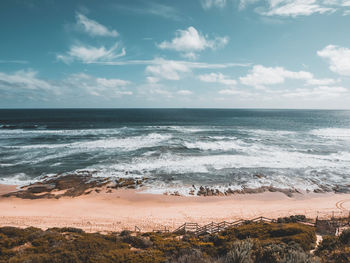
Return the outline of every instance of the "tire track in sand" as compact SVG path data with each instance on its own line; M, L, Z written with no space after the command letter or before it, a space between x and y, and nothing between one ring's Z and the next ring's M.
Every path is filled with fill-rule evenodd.
M350 202L350 199L344 199L346 200L341 200L336 203L336 207L341 210L343 211L347 211L350 209L348 209L343 206L345 204L343 203Z

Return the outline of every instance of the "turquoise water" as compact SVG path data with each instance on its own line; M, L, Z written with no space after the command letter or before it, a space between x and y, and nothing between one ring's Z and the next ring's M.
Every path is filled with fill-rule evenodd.
M150 189L155 192L170 188L182 189L184 185L212 185L223 187L239 188L243 186L255 188L264 185L272 185L276 187L306 189L312 190L321 186L332 187L347 186L350 182L350 111L286 110L232 110L194 109L93 109L77 110L0 110L0 183L16 183L23 184L37 180L46 175L53 175L59 173L72 173L83 170L93 171L95 176L138 177L146 176L154 179Z

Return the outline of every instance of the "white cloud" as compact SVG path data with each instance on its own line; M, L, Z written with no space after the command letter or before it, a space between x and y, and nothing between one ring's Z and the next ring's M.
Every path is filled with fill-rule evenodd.
M323 86L332 85L336 83L337 82L339 81L332 79L329 78L321 79L310 78L312 79L306 79L306 84L311 85Z
M100 36L117 37L119 33L115 30L111 30L96 21L92 20L88 18L84 15L80 13L76 13L77 24L78 28L92 36Z
M260 1L258 0L240 0L239 3L239 9L242 10L244 9L249 5L253 4Z
M252 86L258 89L264 89L266 86L271 85L280 84L284 83L286 79L302 80L305 81L305 85L328 85L336 83L336 81L332 79L318 79L314 78L313 74L309 72L303 71L298 71L296 72L287 70L282 67L265 67L261 65L255 65L251 71L245 76L240 78L240 82L245 85Z
M298 17L299 16L307 16L318 13L319 14L332 13L338 11L342 11L344 16L349 13L350 1L348 0L240 0L239 5L239 9L243 9L252 4L260 2L261 4L254 10L262 15L271 16Z
M120 9L125 12L125 11L138 14L145 15L153 15L168 19L171 19L177 21L184 19L182 14L179 12L180 11L172 6L171 6L159 3L148 1L143 1L145 2L141 5L136 6L134 5L131 7L126 5L118 4L115 5L116 8Z
M245 89L231 88L227 88L229 89L225 89L219 90L218 94L224 96L220 98L223 100L224 100L228 98L231 99L231 97L232 97L245 100L252 100L256 99L261 100L264 95L264 93L249 91Z
M231 88L232 89L224 89L219 91L218 93L222 95L241 95L243 94L241 90L240 92L240 90Z
M151 75L151 79L153 82L157 82L156 80L162 79L173 80L179 80L180 78L180 74L183 73L190 72L191 70L189 66L185 64L178 61L166 60L165 60L161 58L157 58L156 61L157 63L153 65L148 65L146 68L146 73L150 75Z
M177 60L168 60L161 58L154 58L156 59L145 61L134 61L118 62L106 63L113 65L147 65L145 71L148 76L147 79L148 83L158 83L161 79L172 80L177 80L181 79L182 75L190 72L194 69L218 69L238 66L241 67L245 67L250 64L229 63L225 64L215 64L196 62L192 62Z
M173 98L173 93L167 90L162 87L152 86L148 86L150 87L145 87L148 89L140 92L147 95L151 95L151 99L155 99L154 95L159 95L168 98Z
M295 90L283 91L284 92L279 95L288 98L295 98L309 100L321 100L338 97L348 93L348 90L343 87L334 86L336 87L328 86L319 86L321 87L317 87L310 89L302 89L300 88Z
M225 46L228 42L228 37L217 37L213 39L208 39L208 37L198 32L195 28L191 26L185 30L177 30L175 34L175 38L173 38L170 42L164 41L158 45L159 48L164 49L174 50L180 52L184 56L190 58L194 58L198 55L196 53L200 52L206 49L216 49Z
M177 94L185 96L190 95L194 94L193 93L192 91L188 90L180 90L176 92L178 93Z
M264 101L262 100L268 101L282 103L280 102L290 103L291 101L296 102L300 102L301 100L310 101L329 101L340 97L345 98L350 96L349 90L343 87L339 86L321 86L317 87L308 87L292 89L272 90L268 89L256 91L243 90L235 88L225 89L219 91L218 94L225 96L220 99L224 100L232 96L238 99L249 100L259 102ZM325 104L319 104L320 106Z
M131 82L124 80L112 78L97 78L93 76L82 73L77 74L72 74L70 77L63 81L64 85L68 88L72 90L73 89L79 91L83 91L90 95L103 97L107 99L120 97L126 95L131 95L134 93L126 89L126 86L130 85Z
M103 62L112 60L120 57L125 56L126 52L124 48L119 53L115 53L119 47L117 42L115 45L108 49L104 46L98 47L79 45L75 45L71 46L70 50L65 54L59 54L56 58L66 63L69 63L75 60L85 63Z
M64 98L77 97L81 97L85 95L99 96L107 99L120 97L126 95L132 95L132 91L125 89L132 83L128 81L114 78L102 78L96 77L82 73L77 74L73 74L62 80L45 80L38 77L38 72L31 70L22 70L9 74L0 72L0 93L10 97L17 96L22 99L42 100L55 99L59 100Z
M222 74L223 73L211 73L209 74L199 75L199 79L203 82L207 82L216 83L227 85L236 85L237 83L237 81L233 79L231 79L227 76Z
M101 78L97 78L96 80L97 84L102 86L106 88L113 88L124 87L132 83L129 81L118 79L111 79Z
M220 69L232 67L247 67L251 65L251 63L210 63L198 62L179 60L168 60L156 58L155 59L149 60L135 60L113 61L97 61L92 63L107 65L115 66L136 65L156 65L163 64L165 60L166 61L172 61L183 64L190 68L205 69Z
M203 9L207 10L213 7L215 7L222 8L226 6L226 0L201 0L201 4L203 8Z
M350 49L347 48L334 45L328 45L323 49L317 52L318 56L319 56L328 60L330 65L329 67L331 71L332 71L340 75L349 76L350 76Z
M38 72L36 71L30 70L24 71L23 69L12 74L8 74L0 72L0 89L5 90L11 91L22 90L46 90L46 91L55 89L55 86L49 82L38 78Z
M322 5L321 1L313 0L269 0L269 10L261 13L268 16L278 15L279 16L289 16L293 17L302 16L308 16L315 13L319 13L322 14L328 12L333 12L336 10L333 8L328 6Z

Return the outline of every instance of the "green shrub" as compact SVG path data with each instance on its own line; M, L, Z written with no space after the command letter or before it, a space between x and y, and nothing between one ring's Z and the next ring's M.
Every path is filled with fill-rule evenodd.
M232 244L232 248L231 249L227 254L222 261L224 263L253 263L254 261L254 249L253 249L255 245L253 241L249 239L241 241L238 241Z
M311 247L315 239L314 228L296 223L269 224L265 223L249 223L215 234L209 234L198 237L188 234L181 237L171 233L146 233L134 236L128 231L104 235L97 233L86 233L80 229L74 228L52 228L45 231L35 228L22 229L9 227L0 228L0 263L5 263L29 262L33 263L48 262L53 263L64 262L105 263L109 262L118 263L136 263L141 262L164 263L209 262L213 263L246 262L271 263L300 261L311 262L312 258L307 251ZM348 245L339 241L328 242L326 237L317 253L331 262L343 262L350 255ZM325 253L327 246L335 249ZM342 240L347 240L345 233Z
M350 229L345 229L341 234L339 237L340 242L344 244L350 244Z
M203 252L198 249L191 249L187 250L184 250L179 253L180 254L175 257L172 257L171 259L166 262L169 263L213 263L213 261L202 253Z

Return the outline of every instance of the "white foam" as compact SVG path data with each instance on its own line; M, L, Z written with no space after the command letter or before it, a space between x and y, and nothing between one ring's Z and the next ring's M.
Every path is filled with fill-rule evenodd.
M22 186L30 184L36 181L35 179L32 179L24 173L20 173L10 177L0 178L0 184L11 185L15 185Z
M350 140L350 129L342 128L327 128L323 129L319 129L313 130L312 129L311 134L322 137L335 139Z
M96 148L120 148L126 150L134 150L146 147L150 147L155 146L161 142L168 140L173 136L166 134L162 134L153 133L143 136L130 137L120 138L112 138L86 142L80 142L74 143L69 146L73 147L98 149Z
M268 136L285 136L297 134L298 133L294 131L278 130L272 130L254 129L246 129L242 130L239 130L245 133L255 134L259 135Z
M123 128L96 129L68 129L46 130L36 130L14 129L0 129L0 136L16 136L20 135L31 136L54 135L63 136L70 136L93 135L114 135L119 134L124 131L127 130L131 130L131 128L121 127Z
M173 130L184 133L194 133L210 131L216 131L223 130L217 127L209 127L205 126L201 127L195 126L167 126L165 127L161 127L163 128L170 129L168 130Z
M246 145L243 141L239 140L220 140L218 141L204 141L190 142L186 142L185 141L184 146L191 149L198 149L208 151L210 150L215 151L222 151L239 150L243 150L246 146Z
M85 149L98 149L102 148L104 149L113 148L117 148L125 150L134 150L139 149L145 147L150 147L155 146L159 143L172 138L172 136L167 134L162 134L152 133L147 135L141 136L134 136L122 138L108 138L90 141L84 141L71 143L59 144L40 144L17 146L3 146L3 148L12 149L49 149L62 148Z
M285 151L271 152L265 151L254 155L246 155L242 154L234 155L218 155L196 156L181 156L165 154L158 158L135 158L132 162L128 163L112 164L105 167L105 171L120 173L127 171L140 172L143 174L161 173L170 174L209 173L223 169L236 168L256 168L279 169L326 168L330 167L342 169L350 165L348 158L340 160L338 155L330 156L314 155L296 152L283 152Z
M17 164L7 163L0 163L0 167L9 167L14 166Z

